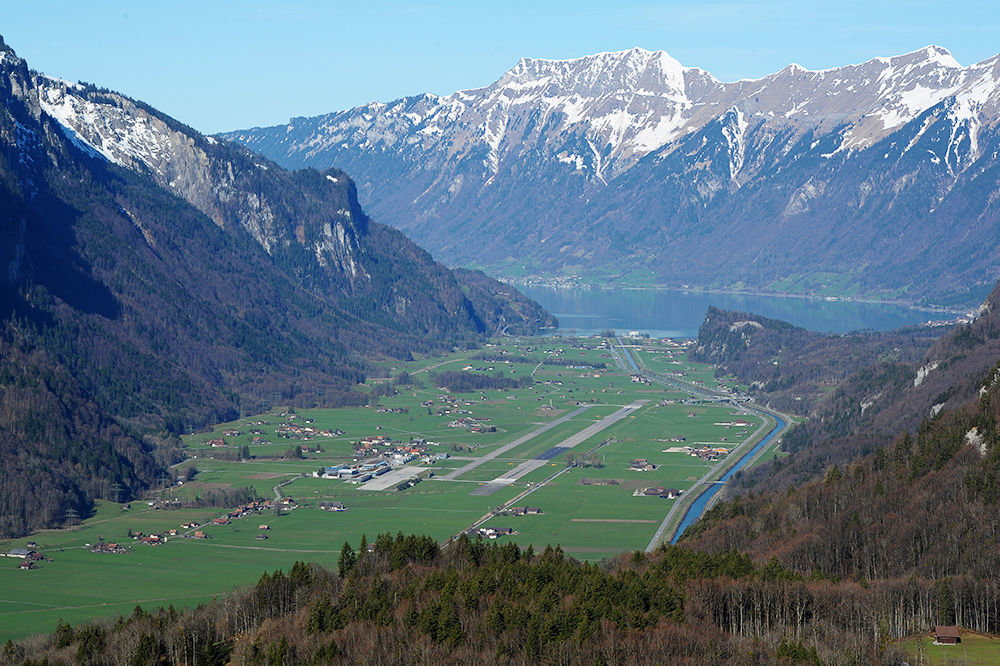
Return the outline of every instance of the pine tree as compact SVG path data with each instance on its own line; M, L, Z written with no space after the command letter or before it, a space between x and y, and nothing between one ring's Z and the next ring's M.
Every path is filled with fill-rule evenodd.
M356 564L357 556L349 542L345 542L341 550L340 556L338 560L338 572L340 577L344 578Z

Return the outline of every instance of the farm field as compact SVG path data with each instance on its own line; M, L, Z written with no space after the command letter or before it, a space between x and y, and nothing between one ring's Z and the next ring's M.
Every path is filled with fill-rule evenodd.
M1000 638L968 632L963 634L961 643L957 645L935 645L931 636L924 636L901 641L900 646L911 656L913 666L947 666L952 665L973 666L990 666L1000 663Z
M383 378L369 380L369 388L381 395L371 406L330 409L275 409L184 437L189 458L172 469L180 481L128 506L104 502L79 526L0 543L0 553L34 542L46 558L35 571L19 571L16 559L0 557L0 641L52 630L59 619L75 622L86 618L130 613L134 606L194 605L255 582L263 571L289 567L298 559L335 567L342 545L385 532L424 533L444 542L522 493L530 492L514 505L540 507L540 515L490 517L482 527L511 527L518 533L500 538L538 549L557 544L577 559L599 560L645 546L675 500L641 495L643 488L687 488L717 463L683 452L683 447L710 447L721 452L736 446L760 426L761 420L730 404L701 404L684 392L638 381L617 368L601 338L506 340L474 350L387 367ZM422 452L405 466L417 469L412 488L373 490L339 479L314 476L329 467L360 464L363 439ZM669 369L715 389L713 369L688 362L683 346L669 341L643 341L639 351L648 367L669 359ZM444 371L501 381L531 377L524 386L463 391L444 390L434 378ZM272 501L265 509L220 525L208 524L240 503L217 504L221 492ZM557 448L578 433L630 404L637 408L572 448ZM542 458L537 467L515 481L485 486L529 460ZM163 545L146 545L130 538L130 533L157 534L178 529ZM91 552L85 545L103 542L127 546L121 554ZM196 523L207 538L191 538L196 530L180 526ZM647 471L632 469L634 460L647 462ZM346 511L327 511L331 502L343 504ZM547 486L538 484L560 472Z

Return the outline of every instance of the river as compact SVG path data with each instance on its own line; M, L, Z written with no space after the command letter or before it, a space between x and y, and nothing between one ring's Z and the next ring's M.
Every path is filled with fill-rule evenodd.
M861 329L888 330L951 316L894 304L841 301L775 296L673 291L667 290L562 288L532 286L518 288L559 318L561 333L588 335L611 329L621 333L635 330L656 337L695 338L709 306L713 305L722 309L749 312L786 321L810 330L833 333L842 333Z

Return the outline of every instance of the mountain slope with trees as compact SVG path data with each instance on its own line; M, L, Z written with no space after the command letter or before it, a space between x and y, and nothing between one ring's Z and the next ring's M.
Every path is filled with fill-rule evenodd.
M1000 356L1000 286L992 291L973 321L955 326L942 335L932 330L917 329L869 335L823 336L801 332L793 336L808 343L804 346L791 345L776 356L775 342L787 340L788 324L776 335L764 330L743 329L737 344L722 344L740 332L719 334L718 322L746 315L721 313L708 317L703 352L722 360L723 366L737 371L745 382L758 382L761 398L787 404L788 391L804 393L825 375L828 389L809 409L798 412L809 417L784 438L783 448L792 454L735 477L734 487L741 489L785 488L822 477L831 465L843 465L890 444L901 432L916 434L925 418L960 408L979 396ZM844 378L834 385L827 383L838 375ZM782 359L777 367L770 362L773 357ZM804 353L796 359L795 349Z
M63 523L86 514L93 498L128 499L153 483L174 454L179 433L279 403L310 405L357 404L367 397L355 389L374 360L449 349L454 344L472 344L505 326L522 333L554 322L551 316L510 288L477 275L464 282L397 231L370 221L358 204L353 183L341 172L289 172L245 149L207 138L141 103L93 86L56 81L34 72L0 40L0 304L0 442L4 483L0 485L0 537Z

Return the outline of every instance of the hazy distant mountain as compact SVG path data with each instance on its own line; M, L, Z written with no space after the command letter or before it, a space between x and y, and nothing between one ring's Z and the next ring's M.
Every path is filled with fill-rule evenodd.
M450 272L398 231L370 221L359 206L353 184L341 171L288 171L242 147L206 137L139 102L92 86L67 83L35 73L0 40L0 339L0 537L62 522L67 515L83 515L92 497L128 497L159 478L178 432L276 404L333 404L366 400L355 388L375 359L407 358L412 351L440 351L499 330L526 332L554 322L538 305L482 274Z
M562 61L524 59L492 85L441 97L427 94L311 118L295 118L287 125L238 131L226 134L287 166L341 167L357 180L362 198L378 218L403 229L448 263L489 266L506 274L578 274L604 278L717 287L894 295L937 302L977 303L1000 275L999 139L1000 56L963 68L940 46L819 72L793 65L761 79L722 83L701 69L685 67L665 53L636 49Z

